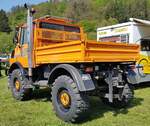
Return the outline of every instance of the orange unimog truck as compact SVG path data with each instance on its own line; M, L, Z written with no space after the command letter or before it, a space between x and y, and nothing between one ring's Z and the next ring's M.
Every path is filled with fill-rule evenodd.
M20 26L16 28L16 33L14 37L14 42L16 46L12 54L10 59L9 80L9 86L11 90L14 97L18 100L24 100L28 98L32 92L33 87L39 87L47 85L51 89L52 101L53 106L57 116L63 120L69 122L74 122L81 121L85 117L89 107L88 96L91 95L95 95L101 98L105 102L117 107L123 107L129 104L129 103L133 97L133 91L130 83L129 83L127 78L128 70L131 69L131 71L139 55L139 46L132 44L127 44L108 42L100 42L87 40L82 28L77 25L71 24L70 20L48 16L33 20L33 10L28 7L28 12L27 23Z

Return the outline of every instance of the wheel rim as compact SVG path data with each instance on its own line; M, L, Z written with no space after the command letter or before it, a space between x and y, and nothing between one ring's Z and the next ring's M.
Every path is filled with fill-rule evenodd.
M71 102L71 98L68 92L69 91L64 90L60 92L59 95L59 100L61 105L66 109L70 108Z
M17 79L15 82L15 88L18 92L20 89L20 83Z

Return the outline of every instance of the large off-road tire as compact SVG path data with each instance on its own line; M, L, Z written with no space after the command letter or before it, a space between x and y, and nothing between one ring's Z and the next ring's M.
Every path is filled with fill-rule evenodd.
M71 77L64 75L62 75L58 77L53 84L52 91L52 102L54 110L57 116L61 119L67 122L78 122L82 121L87 114L86 113L88 110L89 104L87 94L79 92L79 91L76 84Z
M29 83L28 79L23 75L19 69L15 69L12 73L10 77L10 86L9 86L11 90L13 96L16 100L20 100L21 101L30 99L31 93L32 92L31 88L27 88L27 84Z
M130 84L126 84L124 88L119 90L118 94L119 92L121 99L120 101L118 98L114 98L112 103L110 102L109 102L108 98L101 98L101 99L103 103L111 106L117 108L124 108L130 105L131 102L133 98L134 94L133 88Z

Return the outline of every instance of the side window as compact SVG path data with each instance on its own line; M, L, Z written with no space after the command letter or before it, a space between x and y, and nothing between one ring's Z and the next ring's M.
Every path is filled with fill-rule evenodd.
M21 31L21 41L20 39L21 45L22 45L26 43L27 43L27 29L26 28L22 28Z

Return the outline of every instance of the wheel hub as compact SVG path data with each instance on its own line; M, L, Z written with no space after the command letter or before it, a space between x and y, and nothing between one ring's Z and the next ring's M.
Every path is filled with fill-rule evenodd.
M20 89L20 83L17 79L15 82L15 87L18 92Z
M70 98L70 95L66 92L61 92L60 95L60 101L62 105L66 108L70 106L70 100L71 102Z

